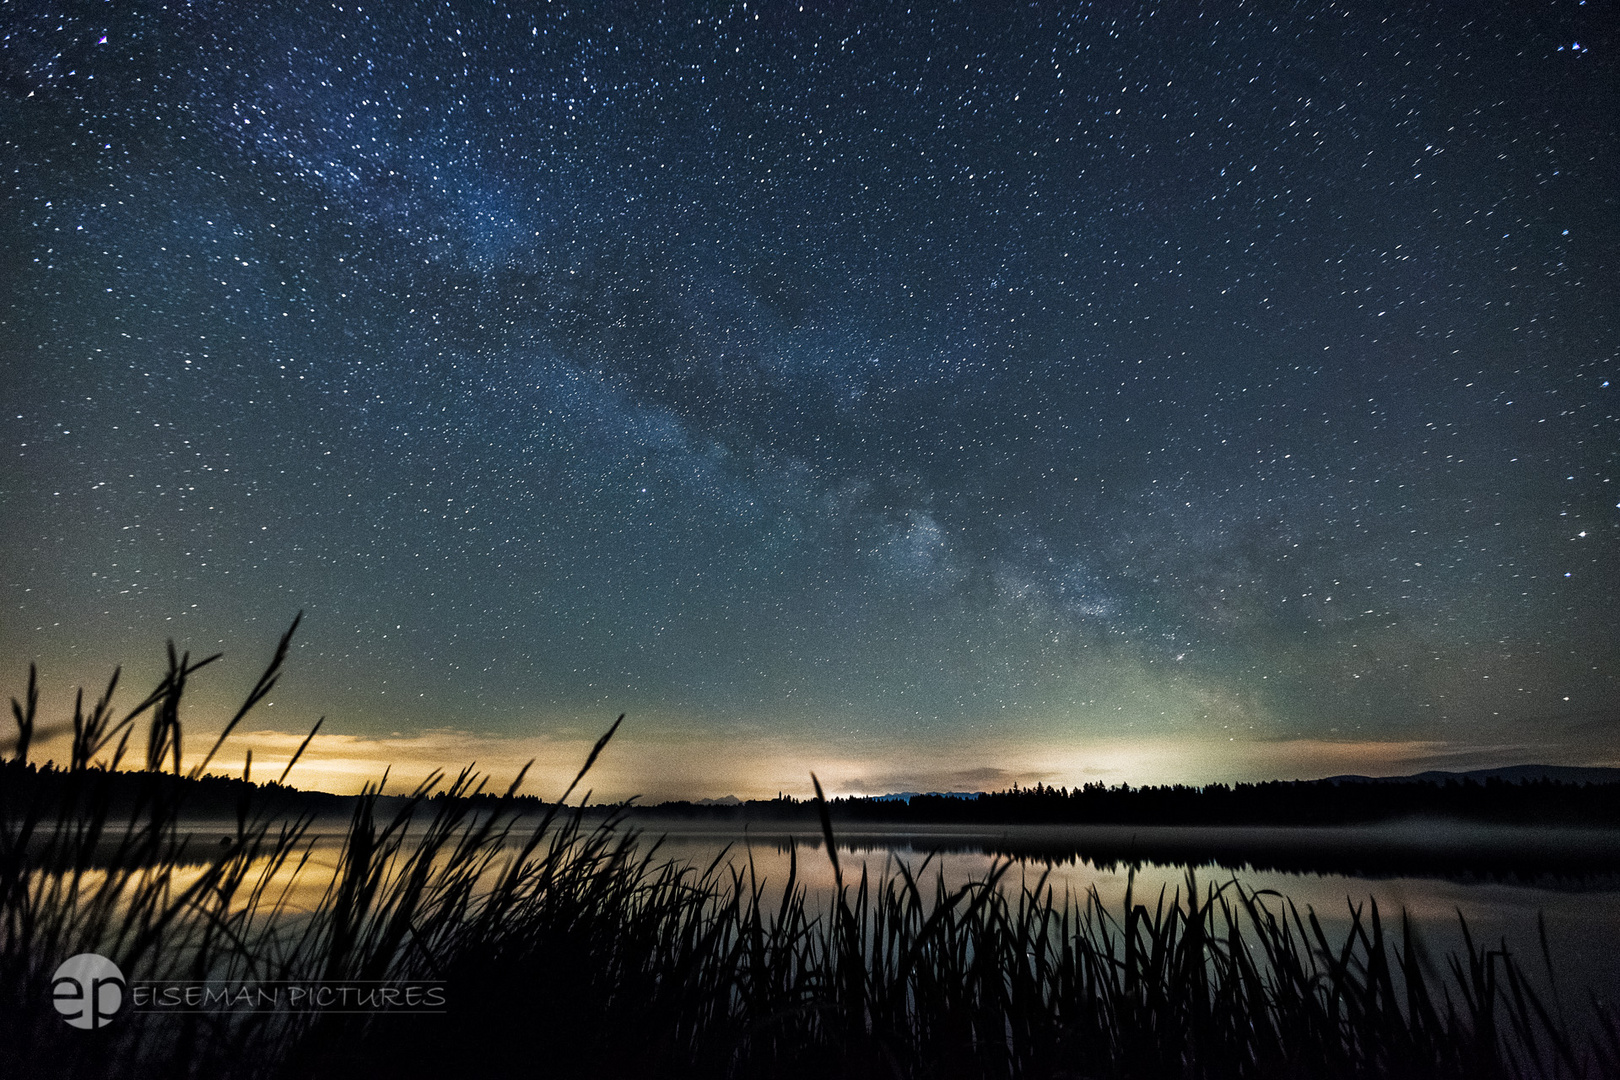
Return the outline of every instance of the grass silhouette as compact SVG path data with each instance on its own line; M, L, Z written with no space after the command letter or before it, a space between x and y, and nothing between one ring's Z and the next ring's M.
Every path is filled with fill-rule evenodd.
M604 733L564 795L537 817L518 813L519 775L499 798L481 800L489 779L472 773L426 779L392 814L379 813L380 783L356 800L336 869L313 908L290 904L290 884L312 876L313 817L268 810L242 785L230 844L201 850L183 827L188 785L280 676L296 621L247 699L205 757L185 771L180 706L190 678L209 663L169 649L168 672L150 694L122 715L112 705L118 675L90 708L75 702L68 773L58 785L0 784L0 1076L438 1077L476 1072L564 1077L1591 1077L1620 1075L1620 1029L1612 1006L1538 994L1515 955L1466 936L1462 952L1431 962L1404 914L1389 926L1375 904L1352 906L1349 931L1335 935L1279 894L1197 882L1108 910L1097 895L1057 895L1044 878L1014 889L1004 878L1009 862L958 889L905 866L847 881L818 781L818 806L837 885L824 910L797 880L797 853L776 901L750 860L717 859L704 869L669 862L618 813L591 817L572 799L619 724ZM446 1007L434 1015L205 1009L124 1015L97 1032L68 1028L50 1003L51 974L64 958L91 950L111 958L132 981L244 984L433 982ZM20 776L39 728L37 679L32 669L1 778ZM145 759L135 799L114 799L115 773L144 725Z

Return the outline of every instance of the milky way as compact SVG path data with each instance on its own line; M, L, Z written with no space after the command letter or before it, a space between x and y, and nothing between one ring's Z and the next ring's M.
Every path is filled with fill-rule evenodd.
M822 5L9 4L0 15L0 404L4 686L18 687L32 658L59 692L177 641L240 661L239 680L298 609L308 615L272 725L296 730L318 711L356 737L446 729L499 738L591 731L617 712L710 753L846 753L849 788L905 782L908 753L1230 742L1234 761L1280 743L1411 746L1448 760L1609 760L1620 723L1614 602L1620 597L1619 174L1613 3L1520 5Z

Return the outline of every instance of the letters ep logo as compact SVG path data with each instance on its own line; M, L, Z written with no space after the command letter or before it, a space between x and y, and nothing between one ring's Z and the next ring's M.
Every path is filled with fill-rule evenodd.
M110 959L94 953L81 953L66 960L57 968L52 981L52 998L54 1007L70 1026L87 1030L98 1029L113 1020L121 1009L125 1000L127 985L119 968Z

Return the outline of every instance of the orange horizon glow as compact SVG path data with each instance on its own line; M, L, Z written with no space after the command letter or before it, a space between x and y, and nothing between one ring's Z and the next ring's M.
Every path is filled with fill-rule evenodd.
M697 734L651 736L631 731L616 737L574 796L590 791L594 802L692 800L733 795L745 800L809 796L813 771L831 796L869 796L901 791L990 791L1039 783L1070 788L1090 783L1145 785L1222 783L1314 779L1340 774L1399 775L1431 769L1467 769L1541 761L1534 746L1465 745L1432 740L1218 739L1187 737L977 740L917 747L902 740L868 740L841 750L771 735L742 740ZM312 739L285 782L300 789L351 796L386 779L387 793L408 792L439 771L441 787L466 767L487 778L486 790L503 792L527 762L533 761L519 792L549 800L557 798L581 768L594 738L492 735L442 727L408 735L374 736L321 732ZM241 776L251 749L253 780L276 781L307 734L259 729L234 733L209 765L209 774ZM58 731L35 742L29 758L37 762L66 760L69 734ZM218 734L196 733L189 740L188 766Z

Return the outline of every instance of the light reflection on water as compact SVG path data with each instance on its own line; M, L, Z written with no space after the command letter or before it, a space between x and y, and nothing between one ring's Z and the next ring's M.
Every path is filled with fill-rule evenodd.
M1234 880L1248 890L1269 890L1316 914L1331 937L1340 939L1350 924L1349 905L1376 903L1388 934L1398 937L1400 912L1406 912L1436 960L1462 946L1459 911L1477 943L1499 944L1503 939L1540 984L1541 962L1536 919L1544 916L1554 969L1567 1005L1584 1009L1587 987L1611 1003L1620 999L1620 874L1517 878L1421 876L1411 873L1380 876L1205 866L1193 867L1199 893ZM931 901L941 875L947 890L983 878L1005 862L1002 889L1034 888L1041 879L1059 901L1066 895L1080 902L1094 890L1106 911L1119 915L1129 886L1135 901L1153 907L1160 897L1186 896L1188 864L1142 861L1135 868L1075 857L1073 844L1054 846L1052 857L1024 854L1014 858L992 853L1000 834L983 830L942 828L901 833L869 828L840 828L837 835L845 884L856 884L864 870L874 880L905 864ZM746 829L668 821L638 821L644 845L657 844L655 863L671 861L703 871L725 851L723 863L760 881L768 903L777 903L796 855L796 880L814 911L825 912L834 891L834 872L818 829L772 826ZM308 860L290 859L278 870L264 896L290 918L308 914L320 906L339 868L347 821L318 821L307 835ZM206 856L228 830L196 827L195 849ZM201 865L178 868L175 883L182 888L203 871Z
M1463 946L1459 911L1476 943L1506 943L1538 980L1543 969L1537 927L1538 914L1545 919L1549 948L1560 991L1571 1006L1584 1007L1588 987L1609 1002L1620 1000L1620 875L1531 879L1400 875L1372 877L1329 872L1293 872L1207 865L1193 867L1199 893L1234 880L1248 890L1270 890L1294 903L1301 913L1314 909L1329 935L1341 937L1350 925L1350 904L1377 905L1387 933L1398 936L1400 913L1406 911L1435 960ZM647 830L648 836L662 835L661 853L667 858L706 867L727 843L734 865L752 863L754 874L779 888L789 873L789 843L796 845L798 882L824 905L834 890L834 875L818 832L714 830L661 824ZM958 848L962 837L940 829L921 836L866 830L837 831L845 884L857 882L863 869L875 879L900 861L911 869L928 898L941 874L948 889L985 876L1009 858L981 850L929 850L942 842ZM1120 913L1129 886L1135 902L1154 908L1163 889L1165 899L1186 894L1188 864L1143 862L1136 867L1103 865L1075 857L1048 859L1025 856L1012 859L1002 879L1002 889L1034 888L1045 873L1045 883L1059 900L1066 894L1079 900L1094 890L1108 912Z

